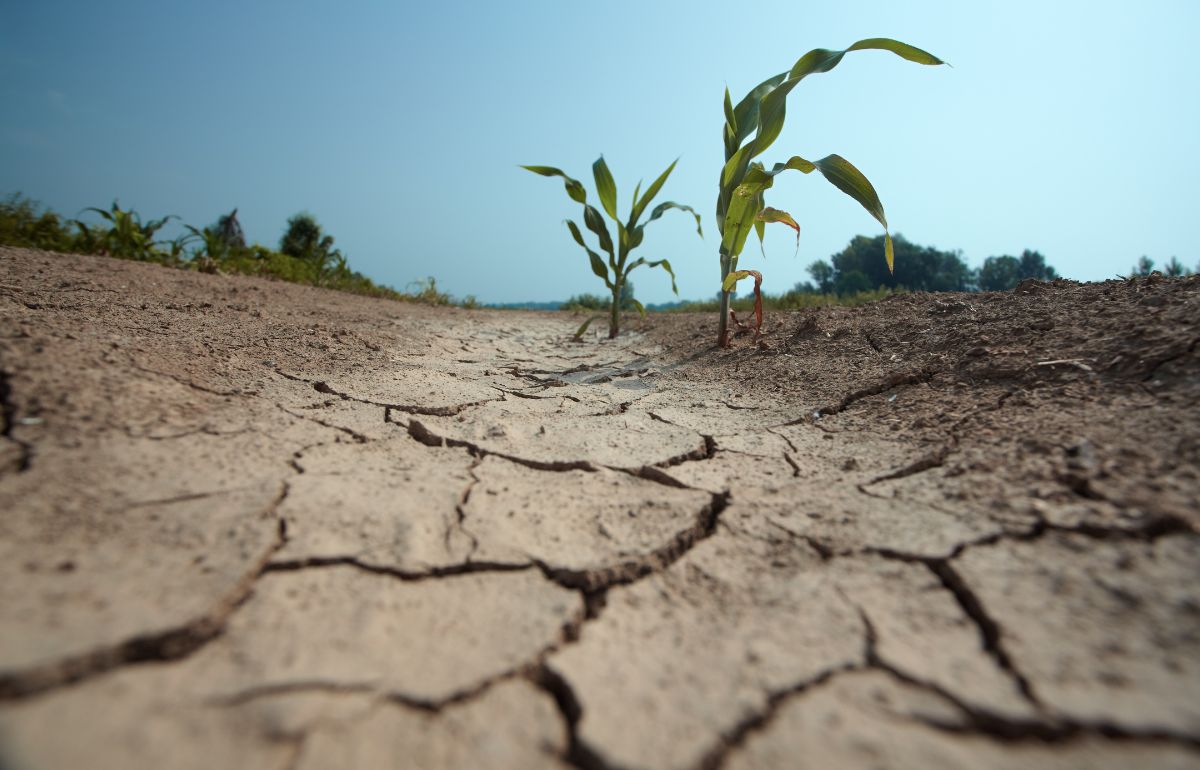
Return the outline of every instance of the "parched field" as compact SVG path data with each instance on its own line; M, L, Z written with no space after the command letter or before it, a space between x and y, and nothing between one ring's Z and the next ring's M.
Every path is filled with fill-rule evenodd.
M211 276L122 261L3 248L0 263L0 768L698 768L813 768L1198 768L1200 757L1200 278L1023 285L1010 294L903 295L869 306L770 316L762 344L742 335L727 352L714 349L715 317L653 314L616 340L571 341L570 315L434 309L240 277Z

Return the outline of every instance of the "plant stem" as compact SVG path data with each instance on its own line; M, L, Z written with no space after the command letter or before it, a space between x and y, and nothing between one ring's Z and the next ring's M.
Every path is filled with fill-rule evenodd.
M720 299L719 318L718 347L728 347L728 327L730 296L730 292L722 290ZM731 269L731 258L723 253L721 256L721 278L722 286Z
M615 284L613 290L613 297L611 305L611 309L609 329L609 339L613 339L618 336L619 326L619 307L621 288L621 284Z

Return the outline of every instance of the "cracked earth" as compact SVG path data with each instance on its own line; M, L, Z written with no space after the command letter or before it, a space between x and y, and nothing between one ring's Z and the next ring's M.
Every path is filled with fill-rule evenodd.
M742 336L728 352L712 349L713 317L653 316L616 340L569 341L576 322L565 314L507 313L412 306L239 277L209 276L114 260L0 248L0 769L22 768L805 768L1198 768L1200 757L1200 278L1023 285L1010 294L900 296L868 307L773 316L762 345Z

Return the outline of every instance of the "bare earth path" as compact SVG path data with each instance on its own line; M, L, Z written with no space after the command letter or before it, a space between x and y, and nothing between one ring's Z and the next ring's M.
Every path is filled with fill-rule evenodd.
M243 278L210 276L112 260L0 248L0 768L95 768L1200 768L1200 280L1028 285L1009 295L902 296L873 306L777 317L761 347L742 337L733 351L711 350L713 318L657 317L616 341L569 342L572 319L561 315L431 309Z

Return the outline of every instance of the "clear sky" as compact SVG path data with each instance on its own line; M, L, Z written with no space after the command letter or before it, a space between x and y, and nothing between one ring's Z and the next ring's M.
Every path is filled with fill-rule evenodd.
M763 160L841 153L873 179L894 230L922 245L959 250L973 267L989 256L1038 249L1065 277L1094 281L1126 272L1140 255L1197 266L1196 186L1200 176L1200 45L1200 1L963 0L802 2L569 2L561 0L490 2L78 2L2 0L0 7L0 193L22 192L67 215L117 199L148 217L175 214L200 227L236 206L249 238L274 246L291 213L312 211L359 271L396 287L430 274L452 294L488 301L548 300L602 288L561 221L578 213L559 181L533 176L517 164L556 165L592 186L590 164L602 152L614 172L623 213L638 178L652 179L678 155L681 163L659 197L693 205L703 215L704 241L677 211L650 226L640 255L673 261L683 297L712 297L719 281L714 211L721 154L722 92L727 83L735 99L813 47L841 48L862 37L889 36L917 45L950 62L954 68L917 66L880 51L851 54L835 71L808 79L790 96L787 126ZM786 227L768 234L766 263L751 242L741 265L764 270L767 290L779 292L808 277L804 267L841 249L854 235L882 232L867 213L816 175L781 176L766 202L792 212L804 228L798 257ZM642 301L671 299L666 274L642 270L632 275Z

